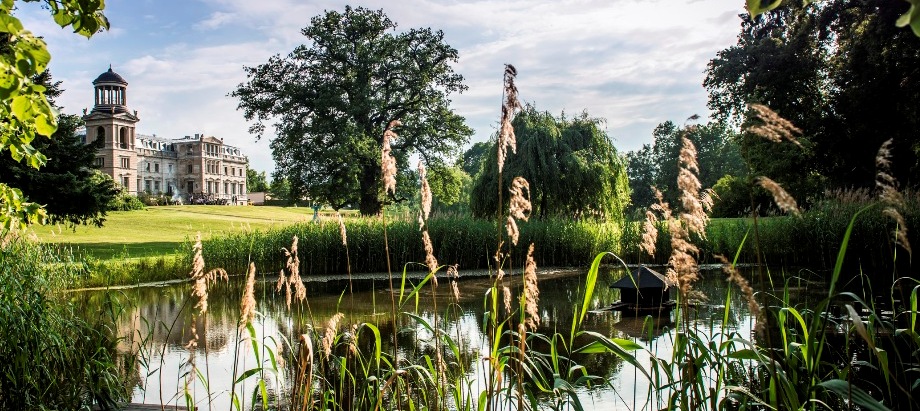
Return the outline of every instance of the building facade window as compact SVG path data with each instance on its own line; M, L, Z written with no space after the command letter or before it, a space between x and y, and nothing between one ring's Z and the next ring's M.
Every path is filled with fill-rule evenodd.
M128 176L124 176L122 179L122 183L123 187L128 188L129 186L129 181L130 181Z
M96 157L95 162L96 167L102 168L105 164L104 157L102 156L98 157Z
M150 163L148 162L146 162L145 167L145 171L149 172L150 170Z
M160 183L159 181L155 181L154 184L154 190L158 195L161 191L160 188Z
M148 180L146 181L145 182L145 191L147 192L151 192L151 182L152 181Z
M158 173L159 173L160 169L159 168L159 163L154 163L154 171Z
M122 157L120 160L121 166L121 168L126 169L130 168L130 159L126 157Z
M193 171L193 167L192 165L188 165L187 167L187 171L188 173L192 173Z

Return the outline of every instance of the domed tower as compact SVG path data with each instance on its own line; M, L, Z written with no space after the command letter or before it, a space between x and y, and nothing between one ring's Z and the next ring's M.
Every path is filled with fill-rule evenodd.
M108 70L97 77L93 82L95 93L95 102L92 111L83 117L86 127L86 139L87 145L101 139L96 164L101 170L134 194L138 193L137 172L137 155L135 149L135 127L139 119L136 115L136 110L133 114L128 110L126 93L128 84L123 77L113 71L110 65Z

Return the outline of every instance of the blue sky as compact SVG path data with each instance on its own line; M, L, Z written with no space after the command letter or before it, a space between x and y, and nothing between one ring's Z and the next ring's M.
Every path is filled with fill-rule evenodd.
M707 117L705 89L701 86L706 64L718 51L735 43L744 2L740 0L550 0L469 1L465 0L375 1L348 2L331 0L106 0L106 12L112 29L87 40L57 27L45 10L33 3L21 4L17 13L27 28L46 39L52 54L51 71L67 91L57 101L67 113L77 114L92 105L92 80L111 66L129 82L128 107L139 112L138 132L171 138L200 133L224 138L226 143L242 147L249 155L251 169L272 171L273 165L267 140L255 141L235 101L226 95L246 78L242 66L254 66L277 54L285 55L306 40L299 31L324 10L342 10L346 4L382 10L402 28L427 27L443 30L448 43L459 50L460 58L454 69L465 77L470 90L453 98L453 107L476 131L473 142L486 140L494 131L499 115L503 63L515 64L519 73L517 82L522 100L554 113L587 111L592 116L605 118L607 130L620 151L633 150L651 141L651 132L658 123L668 120L680 122L695 113Z

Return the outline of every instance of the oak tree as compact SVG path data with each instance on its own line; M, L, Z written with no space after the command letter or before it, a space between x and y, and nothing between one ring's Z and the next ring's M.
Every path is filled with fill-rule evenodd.
M445 158L455 155L472 133L462 118L450 109L450 94L464 92L463 78L451 68L458 58L458 51L445 43L443 32L419 27L397 33L395 23L379 10L346 7L344 12L330 11L314 18L302 32L309 42L297 47L287 56L276 55L263 64L245 69L248 77L231 95L237 97L246 118L255 122L250 131L260 137L264 135L269 121L275 130L271 144L278 174L288 180L293 198L308 197L336 208L357 204L364 215L375 215L382 209L381 170L381 147L384 130L391 121L398 120L403 124L395 130L399 136L391 145L400 171L409 170L409 156L417 155L430 165L446 163Z

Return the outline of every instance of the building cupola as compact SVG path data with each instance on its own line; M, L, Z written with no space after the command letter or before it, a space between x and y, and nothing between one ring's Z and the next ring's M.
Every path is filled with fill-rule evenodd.
M113 71L110 65L108 70L97 77L93 82L95 89L95 105L92 112L118 113L127 113L126 98L126 91L128 83L118 74Z

